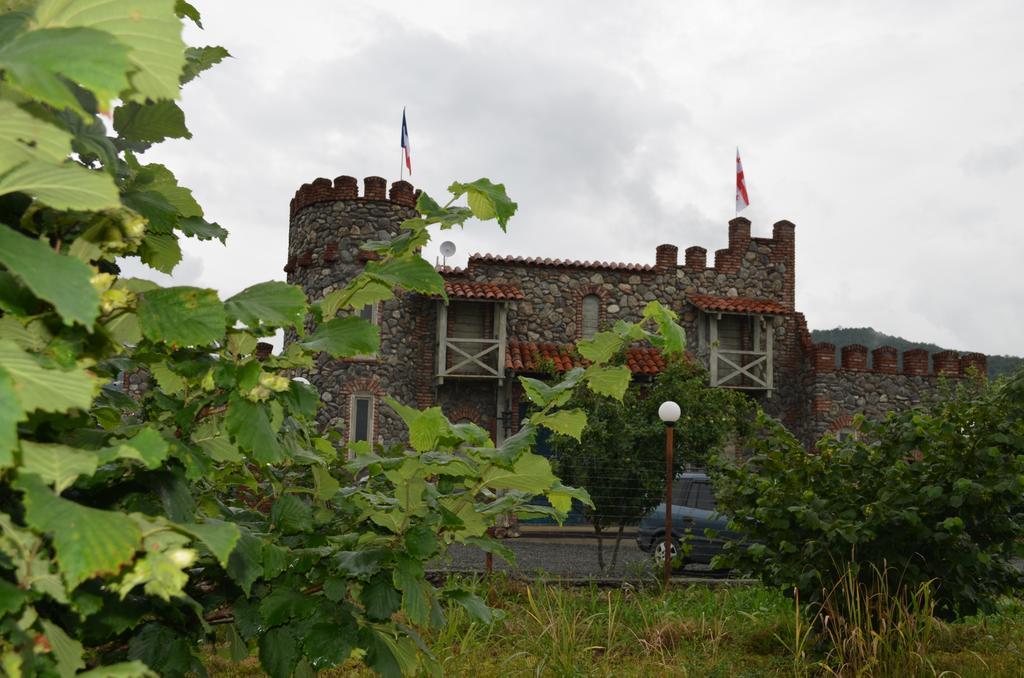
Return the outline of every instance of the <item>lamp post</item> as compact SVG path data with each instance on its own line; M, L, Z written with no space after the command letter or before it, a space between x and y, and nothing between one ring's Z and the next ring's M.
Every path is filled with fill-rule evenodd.
M681 416L681 410L678 404L673 401L666 401L659 406L658 415L665 425L666 437L665 457L666 465L665 524L664 547L664 590L667 591L671 574L672 562L671 554L673 541L671 512L672 502L673 456L673 433L675 424Z

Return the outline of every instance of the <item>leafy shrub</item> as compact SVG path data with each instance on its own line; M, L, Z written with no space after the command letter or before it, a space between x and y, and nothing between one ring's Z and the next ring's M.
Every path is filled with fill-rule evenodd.
M913 592L927 582L933 582L937 612L948 617L992 609L1000 596L1014 591L1024 580L1011 561L1022 552L1020 540L1024 533L1024 371L991 386L964 382L952 397L929 408L894 414L882 423L859 421L859 436L823 439L814 451L806 450L776 422L762 417L766 434L749 441L753 455L744 464L718 463L713 474L720 504L738 528L755 541L730 545L719 562L758 572L766 583L800 591L802 600L820 602L848 568L866 577L876 570L899 580L890 582L889 591L907 587Z

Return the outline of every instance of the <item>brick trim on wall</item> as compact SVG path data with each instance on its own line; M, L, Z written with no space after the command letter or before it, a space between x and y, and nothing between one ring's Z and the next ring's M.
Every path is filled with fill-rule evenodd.
M307 206L322 202L331 202L343 200L386 201L406 207L415 207L418 193L408 181L393 182L389 192L387 179L373 176L364 178L364 197L359 197L357 178L343 175L338 177L333 181L322 177L301 186L296 192L290 204L290 212L292 216Z
M457 407L447 414L448 419L453 423L458 423L460 420L465 419L474 423L479 424L481 417L481 413L478 406L469 404L465 404Z
M575 315L576 339L582 338L583 304L584 297L591 295L595 295L599 297L600 301L599 306L598 327L598 331L602 331L606 325L606 303L610 296L608 290L601 285L595 284L585 284L577 287L573 292L573 304L575 311Z
M507 406L511 413L511 434L513 435L519 431L520 427L520 407L524 394L521 386L518 382L513 384L508 397Z
M417 309L413 340L424 349L419 361L415 367L415 384L416 406L421 409L425 409L433 405L435 401L435 379L434 375L436 359L436 321L428 306L424 308L420 303L413 308ZM421 304L428 304L434 302L425 301Z
M838 417L831 422L827 430L830 433L834 434L846 428L853 428L854 416L847 414Z
M352 408L352 395L368 395L373 397L372 415L373 433L374 438L380 434L380 413L381 399L386 394L377 375L370 377L353 379L344 383L340 390L343 400L341 417L345 425L345 442L351 440L352 426L351 418ZM375 440L371 440L370 444L375 444Z
M492 415L484 414L477 405L469 404L464 404L458 406L445 415L453 423L457 423L461 420L465 419L479 426L487 431L493 440L496 436L496 427L497 423L496 418Z

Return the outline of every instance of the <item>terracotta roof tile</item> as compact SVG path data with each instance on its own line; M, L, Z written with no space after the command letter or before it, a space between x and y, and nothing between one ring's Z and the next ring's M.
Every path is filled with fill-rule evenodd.
M739 313L751 313L777 315L790 315L793 311L771 300L737 297L720 297L697 295L693 295L686 298L690 303L702 310Z
M633 347L626 350L627 364L634 373L641 374L657 374L665 369L665 363L664 358L660 350L653 348Z
M459 281L445 280L445 291L449 297L464 299L477 299L501 301L512 300L521 300L525 298L523 292L517 287L513 285L470 281Z
M586 361L574 355L574 346L570 344L559 344L540 342L531 342L509 341L506 353L506 369L523 372L543 371L552 367L557 372L565 372L577 366L585 365ZM626 363L635 374L657 374L665 368L664 358L658 349L647 347L629 347L626 352Z
M506 353L506 368L515 371L537 371L542 368L553 367L555 371L562 372L569 370L576 366L576 361L572 355L573 346L569 344L558 344L542 342L530 342L508 341Z
M508 264L534 266L545 266L590 269L617 270L643 272L656 270L654 265L627 263L553 259L547 258L497 255L476 253L469 256L468 267L475 263L494 264Z

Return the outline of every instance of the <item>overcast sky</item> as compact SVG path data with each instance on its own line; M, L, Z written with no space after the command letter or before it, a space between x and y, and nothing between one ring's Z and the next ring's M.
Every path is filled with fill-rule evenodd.
M401 107L407 106L415 185L438 197L452 180L490 179L503 182L520 207L507 236L489 224L444 234L458 245L457 266L472 252L652 263L658 243L725 248L728 220L734 216L734 151L740 147L752 206L745 210L755 236L770 236L773 222L786 218L796 223L797 305L813 328L864 326L961 350L1024 355L1024 224L1017 218L1024 179L1024 2L633 2L290 2L198 1L206 30L186 32L190 44L224 44L234 56L186 87L183 102L193 140L166 143L145 155L172 168L214 219L232 232L227 245L188 242L174 281L219 289L224 297L263 279L284 279L289 200L300 183L343 174L398 178Z

